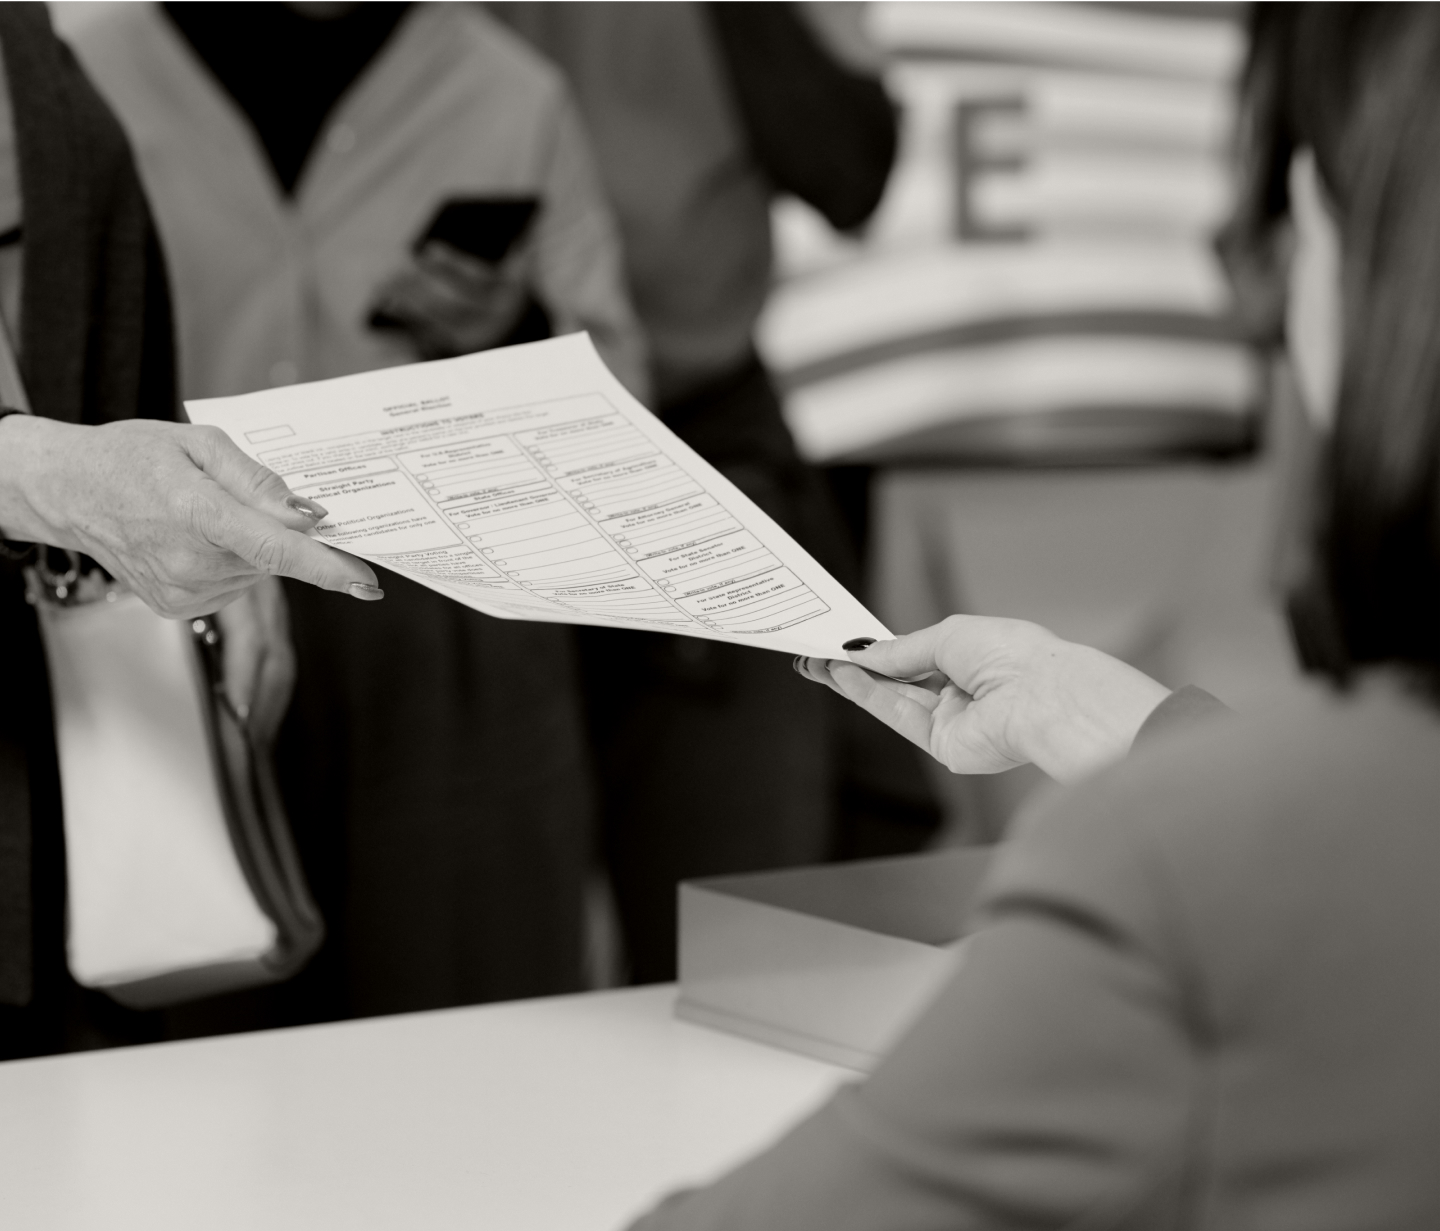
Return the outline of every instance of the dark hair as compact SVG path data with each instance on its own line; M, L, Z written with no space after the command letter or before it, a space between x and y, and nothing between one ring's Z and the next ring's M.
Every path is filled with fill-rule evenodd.
M1325 647L1319 665L1343 682L1356 667L1382 663L1405 664L1440 700L1440 7L1430 3L1257 4L1252 21L1252 55L1245 77L1240 144L1243 173L1229 245L1263 255L1288 207L1287 180L1291 155L1302 147L1313 149L1323 185L1337 210L1343 249L1344 349L1336 420L1319 462L1312 577L1300 597L1311 643Z

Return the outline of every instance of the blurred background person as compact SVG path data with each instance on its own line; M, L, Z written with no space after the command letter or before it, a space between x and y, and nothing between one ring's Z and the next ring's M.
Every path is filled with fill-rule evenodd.
M155 233L123 133L51 28L42 4L0 6L0 324L8 390L21 384L33 415L5 406L0 426L0 628L9 661L0 712L0 1059L155 1038L161 1023L73 983L65 955L66 877L60 784L45 656L21 571L41 544L86 553L163 615L184 619L217 610L226 635L226 676L233 700L262 724L281 713L289 685L284 629L267 622L274 571L366 599L379 597L369 566L302 535L322 515L215 432L165 421L177 418L169 297Z
M870 514L873 609L897 632L931 625L953 612L1026 619L1121 658L1168 684L1198 683L1242 709L1295 671L1277 602L1275 537L1305 433L1287 378L1253 346L1257 323L1241 311L1214 244L1231 204L1234 85L1245 49L1242 6L1045 3L872 4L865 9L868 32L887 53L886 86L902 109L900 152L884 197L862 236L842 235L793 197L776 206L778 279L758 329L759 348L784 391L785 416L803 456L828 468L875 467ZM983 778L936 775L953 839L992 839L1041 774L1025 769Z
M895 154L896 116L878 76L880 60L861 30L859 4L501 3L489 6L563 69L573 90L622 234L629 288L648 340L655 412L853 589L860 589L857 553L822 476L801 460L784 423L775 387L755 351L754 330L771 288L771 205L778 191L797 194L843 231L862 226L881 198ZM914 848L930 838L937 816L918 764L906 745L797 685L786 659L743 647L650 633L585 628L581 633L590 721L603 791L603 839L632 981L672 979L675 968L675 889L680 879Z
M129 4L105 10L73 35L80 56L130 133L173 275L185 397L226 395L588 328L611 367L643 395L643 350L625 295L616 236L562 81L532 50L471 6L378 4ZM336 1018L576 990L581 984L583 887L592 839L590 774L569 628L492 620L388 573L379 619L356 620L344 605L289 591L298 666L295 699L277 749L287 806L330 940L310 968L289 986L176 1012L178 1030Z

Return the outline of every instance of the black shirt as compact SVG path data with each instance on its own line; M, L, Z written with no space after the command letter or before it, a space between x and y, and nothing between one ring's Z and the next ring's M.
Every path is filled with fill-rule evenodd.
M311 18L282 3L164 3L163 10L220 83L250 120L286 193L292 194L323 124L339 100L385 45L409 7L403 3L359 3L337 17Z

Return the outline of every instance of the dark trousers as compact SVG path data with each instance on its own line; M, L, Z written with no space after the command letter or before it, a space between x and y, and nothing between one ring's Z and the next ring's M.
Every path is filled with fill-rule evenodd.
M847 852L842 817L848 803L903 816L898 850L922 845L937 817L910 747L829 692L795 675L789 657L770 651L654 633L586 628L580 634L588 716L601 794L601 846L614 893L630 977L637 984L675 977L677 883L683 879L815 863ZM667 425L749 496L849 588L858 585L854 553L822 475L798 459L773 387L757 361L661 414Z

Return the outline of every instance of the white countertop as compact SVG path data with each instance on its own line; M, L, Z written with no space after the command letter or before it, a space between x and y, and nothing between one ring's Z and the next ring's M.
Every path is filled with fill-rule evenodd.
M766 1143L853 1073L675 1020L670 1014L675 990L668 985L0 1064L0 1224L28 1231L359 1231L466 1228L482 1231L615 1231L668 1189L712 1176Z

